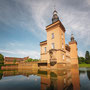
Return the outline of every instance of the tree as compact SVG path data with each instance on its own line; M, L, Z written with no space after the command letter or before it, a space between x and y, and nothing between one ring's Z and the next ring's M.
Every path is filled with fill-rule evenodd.
M79 64L84 63L85 63L85 58L83 57L78 57Z
M1 53L0 55L0 63L3 64L4 62L4 57Z
M86 51L85 58L87 61L89 58L89 51Z
M86 51L85 58L87 64L90 64L90 58L89 51Z

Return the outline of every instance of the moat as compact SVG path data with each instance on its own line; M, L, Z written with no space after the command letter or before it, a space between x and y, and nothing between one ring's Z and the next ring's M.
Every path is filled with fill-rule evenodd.
M1 71L0 69L0 90L86 90L84 89L90 90L90 68L74 68L74 67L70 69L53 70L31 70L31 69L25 70L19 69L21 70L16 69L18 70L7 70Z

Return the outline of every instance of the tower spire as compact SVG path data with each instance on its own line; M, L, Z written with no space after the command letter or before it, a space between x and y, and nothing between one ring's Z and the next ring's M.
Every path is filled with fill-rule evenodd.
M57 14L58 14L58 13L55 8L55 7L54 5L54 10L52 19L52 23L53 23L59 20L59 18Z
M53 2L54 11L53 12L52 23L53 23L59 20L59 18L57 14L59 13L56 11L56 4L55 0L52 0Z
M74 39L74 35L72 33L71 35L71 41L76 41Z
M56 10L56 5L54 3L54 10Z

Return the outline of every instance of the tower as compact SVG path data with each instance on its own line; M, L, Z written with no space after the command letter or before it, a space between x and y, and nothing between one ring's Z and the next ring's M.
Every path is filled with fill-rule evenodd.
M73 65L78 65L78 56L77 49L78 51L77 47L77 43L75 39L74 41L74 37L72 33L71 37L71 41L69 42L70 50L71 63Z
M57 12L58 11L54 10L52 20L52 24L51 24L47 26L46 25L47 39L47 58L48 62L47 60L48 63L55 62L58 64L59 63L65 62L65 29L60 20L59 19L58 14L57 16Z
M48 39L42 42L40 42L41 54L41 60L45 60L47 61L46 65L50 66L54 66L58 68L62 67L60 66L66 66L64 65L69 66L67 65L71 63L72 65L76 64L77 66L78 62L77 49L77 43L74 39L73 33L71 36L71 42L70 40L69 45L66 44L65 46L65 31L66 31L63 25L59 19L58 14L59 13L55 10L54 10L52 19L52 23L50 25L46 26L47 38Z

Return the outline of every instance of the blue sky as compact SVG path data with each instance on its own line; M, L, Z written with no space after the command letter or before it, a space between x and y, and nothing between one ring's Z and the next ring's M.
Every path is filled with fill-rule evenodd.
M40 41L46 40L46 34L45 27L50 24L52 23L52 14L54 10L54 3L56 6L56 10L58 11L58 15L61 22L62 22L66 29L66 34L65 32L66 38L66 42L67 44L70 40L71 33L73 33L76 40L77 40L78 46L78 52L79 56L84 56L86 50L90 51L90 18L90 0L0 0L0 54L1 52L4 56L17 57L22 57L29 56L32 58L40 58L40 47L39 45Z

